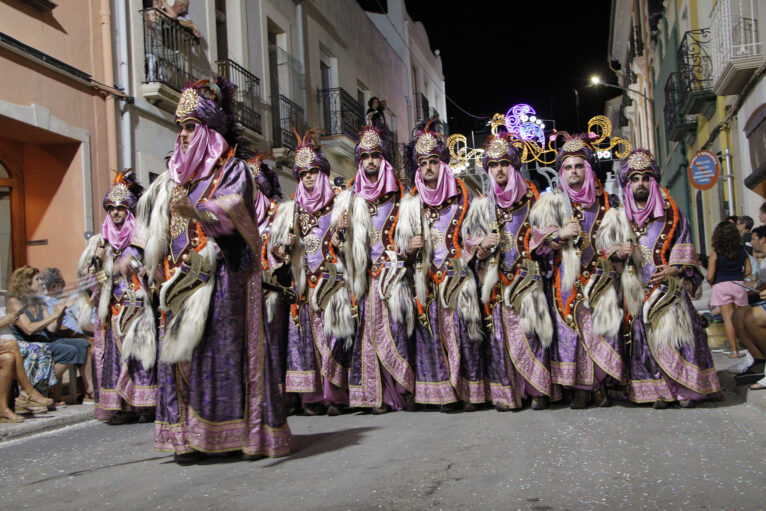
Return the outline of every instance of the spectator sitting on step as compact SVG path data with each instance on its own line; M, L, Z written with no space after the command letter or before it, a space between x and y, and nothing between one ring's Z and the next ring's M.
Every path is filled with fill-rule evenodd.
M34 343L47 344L53 357L55 374L59 383L69 365L84 366L89 355L90 342L80 338L67 338L57 334L62 318L67 307L75 302L76 297L56 303L52 312L48 312L43 299L39 295L43 294L43 284L39 277L39 269L25 266L14 271L10 280L7 310L11 313L23 312L16 323L11 329L17 339ZM60 382L53 394L57 401L56 406L66 406L60 399Z
M56 334L65 337L84 338L90 344L85 363L78 368L85 388L83 403L95 403L93 391L92 370L92 329L87 334L79 327L77 319L77 303L65 309L61 322ZM54 267L49 267L42 270L39 277L45 291L44 299L49 314L52 314L57 303L61 302L61 294L65 287L66 283L60 270Z
M16 413L9 407L11 383L15 380L19 383L23 393L20 399L25 408L29 411L44 411L53 404L53 400L42 396L31 384L26 376L21 355L16 340L0 339L0 423L7 422L15 423L21 422L25 419ZM21 310L6 315L0 319L0 328L13 325L17 323L21 314Z

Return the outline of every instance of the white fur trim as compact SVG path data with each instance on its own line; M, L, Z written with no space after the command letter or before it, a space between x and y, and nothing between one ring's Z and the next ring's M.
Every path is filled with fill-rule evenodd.
M649 342L655 350L670 346L677 349L694 343L694 335L691 320L685 298L686 292L682 291L681 296L655 320L654 326L648 320L648 314L652 306L660 296L660 289L655 289L643 305L643 316Z
M142 288L136 291L137 298L142 300L144 305L140 315L129 323L127 331L122 338L122 359L125 360L132 358L140 361L145 369L149 369L153 367L156 361L157 347L157 327L155 323L155 318L150 298L144 289Z
M177 314L170 318L165 326L160 359L162 363L172 363L191 360L192 352L200 341L204 332L208 312L216 282L216 258L214 246L209 240L199 253L210 265L210 277L208 281L185 299ZM166 311L165 296L169 284L181 276L181 272L177 272L174 276L163 284L160 294L160 307Z

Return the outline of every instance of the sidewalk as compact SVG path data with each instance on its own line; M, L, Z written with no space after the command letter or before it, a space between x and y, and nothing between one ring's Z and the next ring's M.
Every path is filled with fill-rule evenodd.
M28 436L38 433L84 422L95 418L95 404L85 405L79 404L77 405L68 405L67 407L45 413L31 414L22 414L26 420L21 423L0 423L0 445L5 441Z

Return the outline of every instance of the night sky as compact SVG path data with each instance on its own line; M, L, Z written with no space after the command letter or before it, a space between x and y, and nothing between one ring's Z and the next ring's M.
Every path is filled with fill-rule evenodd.
M443 62L447 95L469 113L479 116L490 116L496 112L505 113L513 104L526 103L531 105L542 119L554 119L556 128L572 132L585 131L587 120L594 115L604 114L604 100L619 95L618 90L601 87L587 87L593 74L615 85L618 79L609 69L607 61L609 38L610 2L606 0L579 1L551 0L476 1L453 4L447 9L439 8L446 3L424 0L406 0L407 11L414 20L423 22L427 30L432 50L440 49ZM470 135L471 130L484 131L486 120L475 119L462 112L447 99L450 132ZM576 119L574 87L580 89L579 126Z

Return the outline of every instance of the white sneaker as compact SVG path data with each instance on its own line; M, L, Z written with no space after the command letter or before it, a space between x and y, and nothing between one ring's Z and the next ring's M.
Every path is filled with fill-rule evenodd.
M739 374L743 373L749 369L754 363L754 359L750 353L748 352L745 356L729 367L726 372L733 374Z

